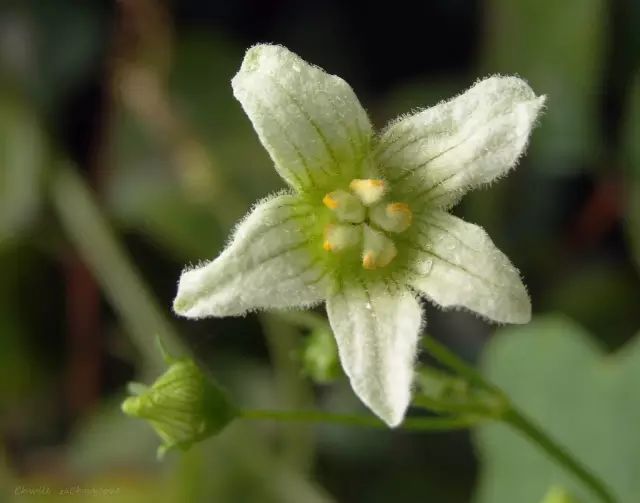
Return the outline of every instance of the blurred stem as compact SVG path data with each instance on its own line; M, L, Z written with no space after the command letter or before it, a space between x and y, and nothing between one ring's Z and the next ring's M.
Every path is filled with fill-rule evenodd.
M260 318L275 371L276 388L284 406L294 408L306 408L312 406L312 394L308 383L302 378L300 368L293 356L298 347L300 335L297 329L285 321L278 315L263 313ZM288 427L282 431L284 446L284 459L293 466L300 467L304 471L311 470L314 457L314 438L312 432L302 424Z
M490 392L502 395L503 393L493 384L485 380L483 376L474 368L468 364L433 338L429 336L425 336L422 340L422 344L429 354L435 358L439 362L443 365L456 373L461 377L463 377L470 383L474 384L480 388Z
M599 478L577 460L564 448L557 443L551 438L539 427L534 424L515 407L512 404L505 414L502 420L531 441L536 444L558 463L571 472L593 491L603 502L610 503L616 502L609 489Z
M487 380L476 370L431 337L425 337L422 342L426 350L439 362L480 388L495 394L496 398L504 402L504 406L498 414L490 415L486 417L501 421L510 426L544 451L557 463L562 466L576 477L605 503L617 503L607 485L572 455L569 451L554 440L540 427L536 425L528 418L507 398L505 393Z
M344 426L369 427L389 430L388 426L377 418L371 416L336 414L308 410L290 411L258 410L245 410L240 412L240 417L245 419L289 422L320 423L336 424ZM400 427L404 430L417 431L448 431L468 428L486 419L478 417L426 417L424 418L406 418Z
M122 319L134 344L144 359L147 372L157 373L166 366L162 356L157 349L155 339L158 335L174 354L185 353L177 334L156 303L136 269L108 225L85 181L69 167L62 167L53 173L50 183L50 188L54 207L66 233L100 284L109 301Z
M91 273L75 252L70 254L64 265L66 289L66 311L68 346L68 357L66 381L67 394L66 398L70 413L76 416L95 404L99 396L102 361L102 342L100 320L100 292Z

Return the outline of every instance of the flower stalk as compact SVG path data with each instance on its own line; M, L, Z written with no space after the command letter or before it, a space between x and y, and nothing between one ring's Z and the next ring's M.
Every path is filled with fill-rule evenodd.
M239 417L248 420L314 423L331 424L352 427L367 427L379 429L389 429L385 423L373 416L341 414L336 414L312 410L287 411L267 410L241 410ZM483 419L467 417L412 417L406 418L399 429L410 431L419 431L442 432L467 429L477 424Z
M479 402L471 400L467 403L455 404L460 412L467 410L478 414L488 420L500 421L515 430L548 454L553 460L577 478L596 495L604 503L617 503L609 487L595 474L528 417L496 386L488 381L476 370L431 337L424 337L423 345L430 355L443 365L465 380L470 386L474 386L486 393L486 399ZM417 396L413 401L418 406L429 403L424 401L424 397ZM436 407L446 408L446 401L444 405L436 401ZM492 407L492 403L501 405Z

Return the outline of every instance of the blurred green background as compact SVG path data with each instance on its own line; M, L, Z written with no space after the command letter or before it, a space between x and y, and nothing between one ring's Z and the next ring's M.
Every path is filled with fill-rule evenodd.
M415 502L539 503L549 488L560 484L585 503L595 500L574 481L515 435L491 425L470 433L423 434L322 426L234 423L219 436L160 463L155 460L156 439L147 425L124 417L118 408L129 379L149 379L160 371L154 335L181 340L244 407L311 408L366 413L344 379L304 368L306 347L320 337L305 325L269 315L190 322L174 318L169 308L182 267L216 256L233 226L255 200L284 186L229 88L247 47L258 42L278 42L351 83L378 128L399 114L437 103L491 73L518 74L548 98L547 109L516 172L487 189L469 194L454 213L483 226L522 272L531 294L535 321L523 328L498 328L463 312L441 312L427 305L428 331L466 359L477 363L525 409L612 486L621 502L637 503L640 492L640 352L633 341L640 319L640 0L399 0L379 6L338 1L296 2L290 0L180 1L1 0L0 11L0 501L263 502Z

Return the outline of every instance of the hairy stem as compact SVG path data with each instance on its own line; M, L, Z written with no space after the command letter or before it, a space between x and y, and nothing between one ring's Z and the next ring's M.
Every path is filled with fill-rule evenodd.
M444 346L430 337L425 337L423 344L427 351L439 362L470 382L487 391L494 393L497 398L504 401L504 407L496 414L491 417L510 426L549 455L556 462L577 478L605 503L617 503L608 486L566 449L553 439L540 427L536 425L514 406L503 391L488 381L476 370Z
M321 411L302 410L296 411L254 410L245 410L240 413L241 418L252 420L260 420L290 422L323 423L357 427L368 427L389 430L388 426L375 417L371 416L325 413ZM466 429L485 419L477 417L415 417L406 418L399 429L414 431L426 431L439 432Z

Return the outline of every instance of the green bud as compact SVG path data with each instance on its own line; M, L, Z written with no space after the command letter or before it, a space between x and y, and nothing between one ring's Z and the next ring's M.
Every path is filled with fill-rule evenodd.
M234 418L236 413L223 391L203 374L199 367L190 359L168 359L169 368L149 387L136 383L129 384L129 390L136 394L125 399L122 405L123 412L130 416L147 420L162 440L163 444L158 451L159 458L168 450L176 447L184 451L194 443L202 440L218 432Z
M579 501L571 496L567 491L560 487L554 485L549 491L541 502L542 503L579 503Z
M328 383L334 380L340 376L341 371L336 343L333 334L329 328L316 328L304 339L302 351L302 363L305 374L309 376L313 381L320 383Z
M422 364L416 371L415 379L416 389L413 400L414 404L438 412L446 412L464 414L479 414L485 416L500 417L505 410L506 404L502 396L483 389L479 389L464 379L435 368Z

